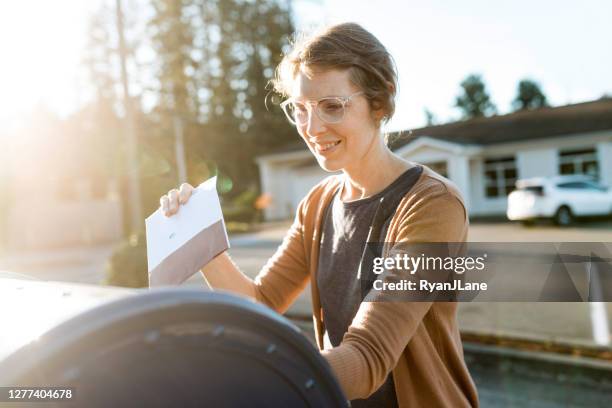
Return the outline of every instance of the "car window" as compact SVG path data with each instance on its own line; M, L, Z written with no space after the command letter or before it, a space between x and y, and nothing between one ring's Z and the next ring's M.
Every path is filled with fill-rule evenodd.
M571 189L592 190L601 191L603 190L599 186L594 183L590 182L567 182L565 183L560 183L556 186L561 189Z
M605 185L599 184L595 182L587 182L587 183L590 187L599 191L605 192L609 190L608 189Z
M607 191L608 189L600 184L598 184L592 181L573 181L566 183L561 183L557 184L557 187L563 189L577 189L581 190L600 191Z
M544 190L544 187L540 185L536 185L532 186L526 186L518 189L521 191L523 191L532 192L538 194L542 194Z

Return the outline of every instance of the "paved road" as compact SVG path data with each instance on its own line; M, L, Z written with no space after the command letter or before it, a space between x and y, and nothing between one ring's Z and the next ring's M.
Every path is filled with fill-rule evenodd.
M458 317L463 332L493 334L524 337L548 341L576 344L593 344L595 323L592 304L584 303L462 303ZM101 281L106 260L112 251L112 245L93 248L17 254L0 260L0 268L30 274L46 280L68 281L95 284ZM518 224L502 223L472 223L469 239L476 242L555 241L612 242L612 222L589 222L569 228L562 229L549 225L543 225L532 228L525 228ZM232 237L230 254L240 267L247 275L254 277L278 246L287 228L288 223L275 223L256 233ZM288 314L309 317L311 312L308 288L290 309ZM612 327L612 304L598 305L598 315L605 317L604 326ZM195 275L185 284L199 286L205 285L201 276Z
M532 227L524 227L518 223L500 222L491 223L479 222L474 222L470 225L469 236L469 241L476 242L608 242L612 242L612 221L608 220L590 220L578 223L573 226L566 228L560 228L549 223L542 223Z
M587 303L461 303L458 316L461 329L468 333L488 335L492 334L579 345L594 345L594 325L601 324L602 313L609 329L612 325L612 303L597 306ZM589 222L571 228L561 229L551 225L543 225L532 228L524 228L520 224L501 223L472 223L469 240L475 242L513 242L517 241L530 242L557 242L561 241L574 242L612 242L612 222ZM235 238L232 243L231 255L247 275L254 277L262 266L277 247L288 225L280 224L256 234L251 234ZM309 294L309 290L305 290L288 312L292 315L309 316L311 312ZM190 284L201 284L200 276L196 276L189 281ZM597 315L601 321L597 324Z

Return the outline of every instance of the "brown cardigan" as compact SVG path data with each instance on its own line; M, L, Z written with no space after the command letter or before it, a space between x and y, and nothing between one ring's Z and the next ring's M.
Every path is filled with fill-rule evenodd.
M307 284L311 283L314 328L318 346L329 363L349 400L365 398L378 389L392 369L399 407L478 407L477 392L464 361L463 350L456 322L456 303L428 302L362 302L340 346L323 351L323 319L315 274L317 269L323 214L342 178L338 176L331 176L313 188L298 208L295 220L275 255L269 260L255 280L257 300L282 313L288 308ZM464 242L467 238L467 215L460 193L450 182L424 166L424 170L417 182L401 201L389 225L385 242Z

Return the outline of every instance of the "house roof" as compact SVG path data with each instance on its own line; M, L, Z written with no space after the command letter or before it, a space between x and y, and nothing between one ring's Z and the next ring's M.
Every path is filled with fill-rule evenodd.
M392 142L391 146L394 150L401 147L422 136L427 136L452 142L482 145L490 145L499 143L548 138L566 135L606 130L612 130L612 97L604 97L594 101L556 107L542 108L534 110L520 111L504 115L460 121L437 126L432 126L416 129L409 132L398 132L390 135Z

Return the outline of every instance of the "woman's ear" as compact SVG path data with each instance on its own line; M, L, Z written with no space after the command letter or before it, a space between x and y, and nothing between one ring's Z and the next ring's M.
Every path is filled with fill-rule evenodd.
M375 117L378 122L379 122L385 119L386 115L384 111L382 109L378 109L380 110L375 111Z
M382 123L385 119L386 115L383 109L379 109L377 110L373 110L372 113L372 118L375 123L377 127L380 127Z

